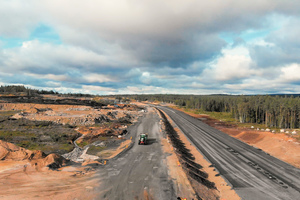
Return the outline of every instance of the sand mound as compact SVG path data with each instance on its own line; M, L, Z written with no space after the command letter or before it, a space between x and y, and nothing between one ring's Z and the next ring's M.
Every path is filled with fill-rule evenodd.
M43 164L42 166L50 167L48 168L50 169L56 169L61 167L66 164L66 159L65 159L61 156L57 154L49 154L47 157L42 160Z
M37 170L44 169L46 166L50 169L56 169L61 167L66 164L66 159L65 159L61 156L57 154L51 154L47 155L41 151L37 150L32 151L1 140L0 141L0 160L13 161L20 161L27 160L30 162L32 167Z

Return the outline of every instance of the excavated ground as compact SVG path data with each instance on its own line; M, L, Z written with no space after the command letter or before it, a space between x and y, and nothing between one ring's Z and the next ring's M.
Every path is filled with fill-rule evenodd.
M127 134L127 126L135 122L141 109L137 106L127 105L116 108L113 106L100 109L99 104L95 106L90 104L88 100L81 102L78 100L65 100L61 98L52 100L37 99L37 103L32 103L32 100L25 99L28 103L24 103L24 99L19 99L14 103L15 98L11 98L9 103L2 98L0 105L0 199L95 199L97 196L97 192L94 188L98 187L99 181L93 176L94 172L94 167L105 164L104 159L112 158L126 148L131 141L122 137ZM77 154L73 154L70 162L60 155L71 151L72 149L77 150ZM68 103L72 105L58 105ZM76 137L78 139L75 144Z
M82 148L89 144L94 143L98 146L106 147L110 145L114 148L122 142L122 135L125 135L127 126L136 121L136 116L138 116L139 108L135 106L127 106L122 108L104 109L94 108L90 106L70 105L36 104L32 103L0 103L0 139L14 143L25 148L41 150L47 153L59 153L61 154L69 152L74 148L74 140L82 134L85 135L76 142Z

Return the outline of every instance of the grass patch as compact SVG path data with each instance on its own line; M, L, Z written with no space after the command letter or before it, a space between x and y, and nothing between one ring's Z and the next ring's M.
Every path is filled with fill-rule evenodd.
M97 146L90 146L90 147L87 152L87 154L94 155L98 155L96 154L106 149L108 147L103 146L105 147Z
M35 138L36 135L33 133L26 133L19 131L6 131L0 130L0 139L7 140L5 141L15 139L17 137L28 138L32 139Z
M41 144L26 140L24 140L15 144L17 145L24 148L31 150L40 150L47 153L53 152L57 152L57 153L61 152L62 153L66 153L72 151L74 148L75 147L71 144L55 144L51 145Z
M9 111L0 111L0 116L9 117L14 115L20 112L21 111L16 110L13 110Z
M211 118L220 120L224 122L237 122L237 120L233 117L231 113L225 112L211 112L205 111L198 109L192 109L180 108L183 109L185 112L195 114L200 114L209 115Z
M92 139L88 138L83 138L83 139L80 143L76 142L79 147L83 148L83 147L92 143L96 141L106 141L110 138L108 137L100 136L96 138L90 138Z
M63 144L60 144L58 148L60 150L68 152L72 151L74 148L75 147L71 144L65 144L67 143Z
M24 148L31 150L41 150L41 149L40 145L31 141L27 140L24 140L16 144L17 145Z
M76 142L79 147L82 148L89 144L91 144L87 141L81 141L80 143Z

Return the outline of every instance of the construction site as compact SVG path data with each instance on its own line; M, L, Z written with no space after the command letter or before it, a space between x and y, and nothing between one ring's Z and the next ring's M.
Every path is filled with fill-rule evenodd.
M5 96L0 98L0 181L1 188L0 199L157 199L240 199L248 194L235 189L241 186L232 184L230 177L223 176L223 172L216 162L197 147L197 142L185 135L185 127L181 127L180 123L162 107L144 102L133 101L124 103L115 99L69 98L63 98L53 95L47 95L37 98L9 97ZM280 155L262 142L264 137L258 135L251 132L247 138L245 129L231 129L203 115L193 115L194 119L202 121L240 139L248 144L255 145L267 152L297 167L299 163L299 158L296 153L289 156ZM288 140L282 140L278 137L272 137L274 145L278 140L283 145L287 152L296 151L299 145ZM280 179L285 188L294 188L279 177L274 177ZM267 137L264 141L271 141Z

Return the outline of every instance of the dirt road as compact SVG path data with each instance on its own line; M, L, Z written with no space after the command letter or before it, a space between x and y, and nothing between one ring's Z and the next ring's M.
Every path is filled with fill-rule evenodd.
M130 134L126 137L132 137L135 142L132 148L127 151L126 153L111 161L101 169L99 169L98 175L101 182L101 186L98 190L102 192L99 199L119 200L126 199L176 199L176 197L173 183L168 176L168 170L166 164L165 155L162 151L160 140L161 134L159 124L159 116L150 108L141 121L135 125L130 127L129 132ZM138 145L138 133L149 133L149 145Z

